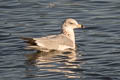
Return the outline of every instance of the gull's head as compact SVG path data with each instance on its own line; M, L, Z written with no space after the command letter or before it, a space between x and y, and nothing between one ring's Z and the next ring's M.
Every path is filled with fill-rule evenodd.
M83 28L85 27L81 24L78 24L78 23L75 19L69 18L65 20L63 26L64 27L69 27L74 29L77 28Z

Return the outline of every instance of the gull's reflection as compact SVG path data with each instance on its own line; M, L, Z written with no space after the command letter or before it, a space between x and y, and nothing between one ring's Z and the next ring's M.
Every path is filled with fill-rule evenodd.
M26 69L26 73L27 77L34 77L38 76L43 77L48 77L53 76L55 75L56 77L60 75L58 74L61 74L67 77L68 78L80 78L80 63L81 65L80 61L77 60L77 53L74 51L66 52L54 51L50 51L52 52L47 53L49 52L39 52L27 55L26 54L27 60L27 65L28 67Z

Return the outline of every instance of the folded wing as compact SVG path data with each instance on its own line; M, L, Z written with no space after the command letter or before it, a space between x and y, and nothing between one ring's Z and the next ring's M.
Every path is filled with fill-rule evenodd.
M73 44L72 40L71 40L68 38L63 34L58 34L60 35L53 35L45 37L37 38L22 38L27 41L26 42L30 44L31 48L32 47L38 46L37 47L39 46L39 48L53 49L58 50L65 50L63 49L73 48Z

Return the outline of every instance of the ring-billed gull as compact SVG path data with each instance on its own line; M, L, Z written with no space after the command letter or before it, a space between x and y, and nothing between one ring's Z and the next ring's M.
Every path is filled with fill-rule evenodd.
M60 34L56 35L50 35L45 37L35 38L21 38L24 39L27 43L31 44L27 47L31 49L36 49L41 51L44 50L42 51L47 50L58 50L62 51L70 49L75 50L75 38L74 29L77 28L83 28L85 27L81 24L78 24L78 23L75 19L69 18L65 20L62 26L62 30Z

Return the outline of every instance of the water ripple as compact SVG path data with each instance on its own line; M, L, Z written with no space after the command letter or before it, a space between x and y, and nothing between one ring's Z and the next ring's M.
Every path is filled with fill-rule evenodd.
M119 15L120 11L120 0L81 0L80 1L76 0L59 0L61 1L53 0L50 1L46 0L1 0L0 3L0 59L0 75L1 75L0 79L3 80L18 79L29 80L27 79L34 80L32 79L39 80L49 79L54 80L58 79L60 80L73 79L80 80L78 79L85 80L120 80L120 65L119 60L120 62L119 56L120 50L120 22L119 24L120 19ZM59 28L60 30L63 20L69 17L77 19L79 23L85 25L87 28L80 30L75 30L76 36L77 51L72 53L66 53L54 52L49 54L45 53L38 53L32 50L26 50L23 48L27 45L19 37L39 37L54 34L60 33Z

